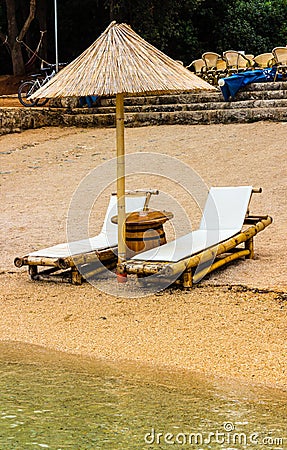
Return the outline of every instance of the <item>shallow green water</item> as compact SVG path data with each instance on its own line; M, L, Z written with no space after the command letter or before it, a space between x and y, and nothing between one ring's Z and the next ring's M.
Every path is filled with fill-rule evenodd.
M244 448L273 449L287 449L287 393L270 389L252 389L229 382L224 384L215 380L207 380L185 372L170 373L149 368L136 367L132 365L123 367L45 351L37 348L11 344L0 344L0 450L13 449L24 450L46 448L58 450L71 449L165 449L169 448L214 449L240 449Z

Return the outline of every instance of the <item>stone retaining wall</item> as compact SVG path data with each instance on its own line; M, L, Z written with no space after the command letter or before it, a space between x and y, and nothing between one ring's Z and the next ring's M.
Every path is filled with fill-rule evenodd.
M256 107L252 108L220 109L213 110L164 112L153 112L125 113L125 126L130 127L157 125L164 125L183 124L188 125L203 124L226 123L240 123L266 120L275 121L287 121L287 107L265 108ZM101 127L115 127L115 114L85 114L77 113L70 114L64 109L55 109L51 110L46 108L33 109L9 108L0 108L0 135L11 133L15 133L30 129L51 126Z
M16 132L20 132L27 129L38 128L48 126L56 126L61 125L62 119L62 111L58 110L52 111L47 108L26 108L12 107L6 108L2 107L0 110L0 135Z
M232 101L224 102L221 92L203 92L173 95L138 97L133 97L125 99L125 124L130 127L169 124L201 124L247 122L266 120L279 121L287 121L287 82L281 83L259 83L248 86L237 94L236 98ZM105 127L115 127L115 98L101 99L101 104L94 108L77 108L77 99L55 100L45 107L0 107L0 135L16 132L20 132L27 129L51 126Z

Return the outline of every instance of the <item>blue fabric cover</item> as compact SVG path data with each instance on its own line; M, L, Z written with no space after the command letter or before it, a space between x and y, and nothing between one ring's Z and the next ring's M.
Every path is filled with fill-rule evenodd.
M81 97L79 101L80 106L82 107L86 105L90 108L94 105L99 97L100 96L95 95L93 96L89 96Z
M265 69L259 69L246 71L236 74L230 76L222 79L224 82L223 86L220 86L225 101L228 101L230 97L234 97L240 88L251 83L260 82L274 81L274 77L276 72L276 67ZM280 76L277 77L280 79Z

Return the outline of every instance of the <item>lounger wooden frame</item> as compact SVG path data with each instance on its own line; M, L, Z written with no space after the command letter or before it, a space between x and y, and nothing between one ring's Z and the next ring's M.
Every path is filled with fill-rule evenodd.
M137 275L139 278L156 274L159 274L154 281L158 283L167 283L169 279L176 279L178 284L180 284L185 288L191 288L193 284L201 280L203 276L237 259L241 258L254 259L254 236L271 224L273 219L269 216L248 216L245 220L245 225L253 224L231 238L217 245L196 254L188 258L175 262L160 262L150 261L130 260L122 264L121 270L129 274ZM243 247L239 247L243 243Z
M15 258L14 262L15 266L19 268L27 264L30 278L35 281L60 281L80 285L84 280L83 274L92 276L102 272L105 268L112 269L116 267L117 261L117 247L112 248L99 251L93 251L76 255L72 257L62 258L38 257L29 255L22 258ZM85 273L85 267L88 267L89 272ZM44 267L44 270L39 271L39 267Z
M15 257L14 262L15 266L19 268L26 265L31 279L35 281L59 281L79 285L85 280L85 277L92 277L98 275L106 269L114 269L117 264L117 245L113 247L81 253L71 256L61 257L38 256L31 254L21 257ZM147 209L152 195L158 195L160 191L152 189L138 189L131 191L126 191L126 195L137 196L145 196L145 202L143 206L143 210ZM113 191L112 195L116 195Z

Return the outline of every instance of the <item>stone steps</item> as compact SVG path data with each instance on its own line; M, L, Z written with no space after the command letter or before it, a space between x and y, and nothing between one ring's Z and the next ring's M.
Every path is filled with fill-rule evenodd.
M261 120L286 121L287 111L287 82L278 82L276 83L260 83L247 86L244 90L240 91L232 101L224 101L221 91L188 93L172 95L133 97L125 98L125 126L139 126L167 124L198 124L221 123L249 122ZM75 108L65 115L65 122L74 124L76 126L114 126L115 118L115 98L103 98L99 106L92 108Z
M208 110L234 109L243 108L266 108L287 107L287 95L286 98L276 99L251 99L232 102L215 102L193 103L184 103L166 104L156 105L152 104L125 106L125 114L130 113L138 113L161 112L195 111ZM115 114L115 108L110 106L98 107L95 113L98 114ZM85 112L80 112L78 109L71 113L77 114L81 113L85 115ZM87 110L87 114L91 114L91 110Z
M208 92L175 94L151 96L140 96L126 97L124 100L125 107L133 106L156 105L179 104L191 103L218 102L224 101L222 95L218 90L213 92ZM113 97L111 98L104 98L100 100L100 106L105 107L115 107L115 98Z
M125 113L125 126L132 127L154 125L165 125L182 124L186 125L203 124L230 123L243 123L263 120L282 121L287 121L287 107L265 108L255 108L220 109L214 110L167 112L155 112ZM114 114L63 114L63 125L83 127L93 126L96 127L110 127L115 126L115 119Z
M198 123L198 119L204 123L217 123L219 117L228 122L235 121L266 120L265 117L269 120L285 120L284 109L287 108L287 82L277 82L275 83L258 83L247 86L241 91L236 96L232 101L225 102L220 90L213 92L185 93L174 95L170 95L135 97L125 98L125 124L131 126L141 126L150 122L154 124L157 120L160 123ZM97 115L97 119L89 118L89 123L107 123L111 124L115 113L115 98L102 99L100 105L94 108L73 109L70 113L79 116L76 122L82 124L88 119L84 116ZM263 115L258 114L257 109L261 110ZM104 120L103 115L108 115Z
M132 97L125 98L125 125L131 127L152 125L177 124L191 125L196 124L206 124L246 122L252 122L262 120L287 121L287 82L277 82L275 83L259 83L250 85L241 90L232 101L225 102L220 90L207 92L184 93L175 95L171 95ZM115 127L115 98L102 98L99 105L93 108L84 108L72 107L77 103L77 99L49 101L48 106L40 108L36 107L28 108L20 107L16 96L11 96L7 101L10 107L1 107L1 97L0 101L0 133L3 134L26 129L48 126L109 127ZM60 106L65 104L65 108Z
M287 108L283 107L277 107L275 108L246 108L191 111L167 112L135 113L129 113L125 114L125 126L130 127L157 125L170 125L179 124L186 125L205 124L230 123L245 123L265 120L274 121L287 121ZM115 127L115 114L69 114L66 109L58 108L10 108L0 108L0 134L5 134L15 132L19 132L28 129L49 126L66 126L89 127Z

